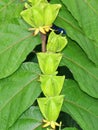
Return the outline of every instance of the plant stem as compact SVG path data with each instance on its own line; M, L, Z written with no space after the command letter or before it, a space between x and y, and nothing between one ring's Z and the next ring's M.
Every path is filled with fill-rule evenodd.
M44 34L40 32L42 43L42 52L46 52L46 34Z

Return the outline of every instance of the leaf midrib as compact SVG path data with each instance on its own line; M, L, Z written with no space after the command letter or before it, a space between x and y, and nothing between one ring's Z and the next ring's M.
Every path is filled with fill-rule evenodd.
M6 51L11 48L15 46L17 44L18 44L28 38L32 36L32 34L29 34L29 35L22 38L13 44L12 44L4 49L5 50L0 51L0 54L5 53L5 51Z
M0 113L4 107L12 100L13 100L13 98L26 88L32 81L37 79L38 77L37 75L35 78L31 78L33 79L28 82L20 89L15 93L14 93L13 97L12 95L10 99L9 97L9 100L4 104L3 105L0 110Z
M81 35L83 35L91 41L93 39L91 39L85 35L85 33L81 30L79 30L76 26L72 25L72 23L68 20L64 18L59 15L58 16L58 17L67 23L73 28L79 32L83 34ZM98 45L94 44L95 47L98 48ZM93 42L92 41L92 43L93 43Z
M70 61L74 64L76 64L76 66L77 66L86 72L90 75L95 79L98 80L98 78L94 76L96 75L93 74L81 65L78 63L74 61L70 58L64 55L63 57Z
M98 116L96 116L96 115L91 112L93 111L88 110L82 106L78 104L75 104L75 102L73 102L67 99L64 99L64 101L69 103L76 107L81 109L87 112L91 115L95 117L96 118L98 118Z
M97 15L98 15L98 13L93 7L90 3L85 0L84 1L93 12Z
M12 4L15 0L13 0L9 2L4 6L0 9L0 12L4 10L2 9L4 9Z

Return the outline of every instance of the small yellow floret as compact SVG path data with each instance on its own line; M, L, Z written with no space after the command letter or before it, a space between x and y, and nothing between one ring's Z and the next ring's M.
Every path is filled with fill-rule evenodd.
M29 28L29 32L30 31L34 30L34 35L33 33L34 36L38 34L40 32L44 34L46 34L49 30L53 30L51 28L51 26L41 26L43 27L35 28Z
M55 130L56 126L60 126L60 124L58 124L58 123L54 121L50 121L43 119L43 121L45 124L44 123L43 128L50 126L51 128Z

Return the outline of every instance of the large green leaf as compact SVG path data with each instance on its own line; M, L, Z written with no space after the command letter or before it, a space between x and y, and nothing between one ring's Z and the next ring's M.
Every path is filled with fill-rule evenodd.
M9 23L13 21L13 19L17 19L15 20L18 21L17 17L18 18L21 16L19 15L21 10L22 10L24 5L22 1L23 0L19 1L21 0L0 0L0 24L4 24L9 22Z
M69 40L68 46L64 49L63 53L63 57L61 63L62 65L66 65L71 71L72 72L75 79L79 84L81 89L90 95L96 98L98 98L98 67L95 66L88 58L80 47L76 45L73 41Z
M65 98L64 103L62 109L62 111L66 112L72 116L77 122L81 127L84 130L98 130L98 99L93 98L89 96L80 89L79 88L78 84L74 81L70 80L66 80L63 88L62 94L65 94Z
M42 128L41 124L42 126L42 121L43 117L41 113L40 112L39 108L37 107L32 107L26 111L17 121L15 124L12 124L14 125L7 130L36 130L40 125Z
M23 5L17 0L16 1L8 0L8 2L6 2L6 0L4 5L0 10L0 44L0 78L3 78L13 73L20 65L26 58L27 55L33 50L36 45L40 43L40 39L39 36L33 37L32 32L28 32L28 28L29 28L22 20L20 16L20 11L22 11L23 7ZM4 14L5 11L5 16ZM21 6L21 10L20 8ZM15 10L16 8L17 10ZM16 11L16 13L14 12Z
M98 22L98 0L65 0L67 1L63 0L61 1L66 5L68 9L72 14L76 20L77 20L80 26L83 30L84 32L90 39L95 40L98 42L98 28L97 30Z
M61 0L52 0L54 1L62 4L63 5L57 18L55 22L58 26L63 27L66 31L68 36L72 39L76 41L85 52L88 56L90 59L91 60L98 65L98 42L93 39L90 39L88 35L85 34L85 32L82 27L80 27L74 16L73 14L72 16L72 11L74 10L73 7L70 7L70 13L69 11L65 5L66 4L68 6L70 6L72 2L73 4L75 1L75 4L77 0L73 1L68 2L70 1L68 0L67 1L67 2L63 0L64 4L64 6L62 2L59 1ZM84 9L79 10L82 11L79 13L79 12L76 11L76 13L77 13L81 14L80 13L84 13L84 14L85 16L85 12L82 10ZM84 21L84 17L83 19L82 17L80 21ZM92 35L93 34L94 36L94 31L90 33ZM81 5L77 8L79 9ZM85 26L85 25L86 24L82 25ZM81 1L84 2L83 0ZM80 2L79 0L78 3ZM86 20L86 15L85 18ZM90 28L89 29L91 32ZM97 26L96 27L97 29Z
M38 80L39 78L40 71L37 64L33 63L24 63L19 70L18 70L11 76L7 78L0 80L0 130L8 130L8 128L12 126L12 125L23 112L29 107L30 107L39 95L41 91Z
M62 130L77 130L77 128L69 127L65 128Z

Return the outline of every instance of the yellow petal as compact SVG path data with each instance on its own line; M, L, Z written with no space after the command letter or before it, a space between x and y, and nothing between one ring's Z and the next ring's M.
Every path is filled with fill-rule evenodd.
M47 120L43 119L43 121L44 123L49 122Z
M35 28L30 28L27 30L31 31L37 29Z
M43 27L39 27L40 32L44 34L46 34L46 33Z
M50 122L48 122L42 126L44 127L42 128L48 127L50 124Z
M45 31L48 32L50 29L50 27L45 27Z
M55 127L55 122L51 121L51 126L54 130L56 126Z
M59 125L56 121L55 124L57 126L61 126L61 122Z
M38 34L39 33L39 29L37 27L34 32L34 36Z

